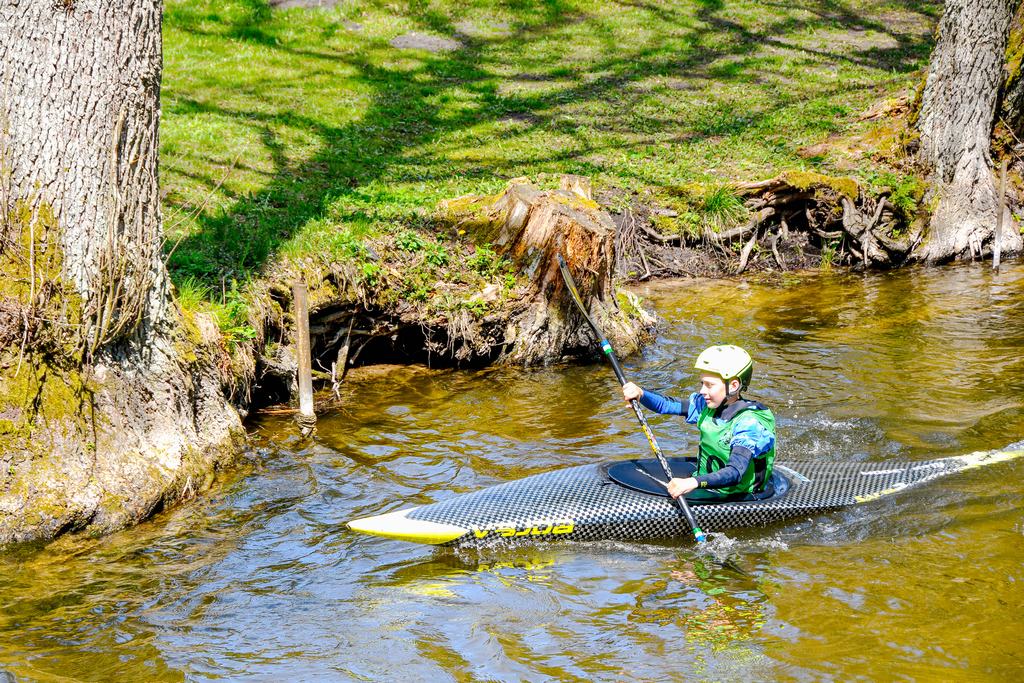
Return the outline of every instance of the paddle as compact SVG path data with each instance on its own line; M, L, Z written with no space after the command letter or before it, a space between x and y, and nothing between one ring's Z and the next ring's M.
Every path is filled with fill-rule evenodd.
M562 254L557 255L561 272L571 296L586 321L595 334L602 350L609 360L620 385L625 385L627 381L610 344L588 314ZM673 476L670 467L662 452L648 423L642 412L638 401L634 399L629 402L632 407L653 452L668 478L672 480ZM674 499L698 543L703 543L706 539L704 532L700 529L684 497L680 496Z

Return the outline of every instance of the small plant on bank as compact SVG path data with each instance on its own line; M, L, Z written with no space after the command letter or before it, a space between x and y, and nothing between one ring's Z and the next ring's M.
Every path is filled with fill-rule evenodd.
M839 250L839 240L828 240L822 245L819 269L825 273L831 271Z
M425 261L429 264L436 267L443 267L449 264L450 260L450 256L445 245L437 242L432 242L427 244L425 252Z
M431 293L431 287L426 283L422 282L413 283L412 287L406 291L405 296L407 300L419 303L424 303L428 301Z
M918 177L911 175L899 175L888 171L868 176L868 182L876 193L886 188L890 190L888 199L902 214L904 221L910 221L917 212L925 193L925 185Z
M702 217L700 213L692 210L681 211L677 221L679 234L686 238L694 239L699 238L702 234Z
M423 237L418 233L412 230L404 230L396 237L396 246L403 251L412 252L418 252L422 250L426 243Z
M459 302L458 307L468 311L476 317L480 317L486 314L489 307L487 302L476 298L471 298Z
M210 304L212 289L209 285L204 283L199 279L192 276L187 276L177 283L175 288L176 298L179 305L183 310L190 311L197 311L202 310Z
M186 277L175 286L176 302L185 313L207 312L212 315L220 330L225 346L232 351L240 342L254 339L258 335L256 330L249 322L249 304L248 294L241 290L235 280L231 281L230 288L221 290L215 293L213 287L194 277Z
M360 264L359 268L362 283L371 286L375 285L379 280L381 270L381 266L374 262L367 261Z
M665 235L679 235L685 239L696 240L704 236L713 235L747 220L749 212L742 199L731 186L720 184L707 186L697 183L668 186L654 196L656 201L667 206L675 211L675 215L652 215L651 220L656 230Z
M496 252L485 246L474 246L474 253L468 260L468 264L469 268L488 280L505 270L511 265L509 261L498 256Z
M719 232L726 228L743 222L747 217L748 211L742 200L730 186L720 185L711 188L705 193L701 207L701 211L704 225L713 232Z
M249 321L248 295L238 285L237 281L232 279L229 288L222 293L222 301L211 305L210 309L224 338L224 342L229 350L233 350L239 343L254 339L258 334Z

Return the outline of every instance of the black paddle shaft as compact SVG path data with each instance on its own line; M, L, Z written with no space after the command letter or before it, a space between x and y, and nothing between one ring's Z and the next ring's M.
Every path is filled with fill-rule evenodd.
M627 382L626 378L610 344L595 323L587 313L577 288L562 254L557 255L561 272L571 296L582 315L599 340L602 350L610 362L619 384L624 386ZM637 400L633 399L630 403L652 450L669 480L673 478L671 469L643 413ZM683 495L674 499L698 542L704 542L706 538L704 533L699 527L692 512Z

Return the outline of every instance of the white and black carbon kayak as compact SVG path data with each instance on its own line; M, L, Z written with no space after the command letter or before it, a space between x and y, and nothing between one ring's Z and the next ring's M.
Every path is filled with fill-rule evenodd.
M605 540L649 540L689 536L689 532L675 504L656 480L665 478L655 460L637 460L572 467L528 477L430 504L350 521L347 526L355 531L419 543L453 546L490 545L496 541ZM769 495L763 499L719 502L692 500L690 505L701 528L708 532L764 525L871 501L947 475L1024 456L1024 450L980 451L965 455L918 462L777 462ZM688 476L693 467L692 459L672 458L671 463L675 475Z

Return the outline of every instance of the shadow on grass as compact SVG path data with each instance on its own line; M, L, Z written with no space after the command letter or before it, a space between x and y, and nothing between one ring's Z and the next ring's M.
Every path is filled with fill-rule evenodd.
M585 13L572 3L553 0L513 0L505 5L529 20L485 38L470 37L446 15L425 3L409 2L403 16L420 30L460 39L463 47L449 52L413 52L420 65L408 70L384 67L363 54L297 47L281 35L275 14L263 0L244 0L252 11L220 32L205 34L214 39L227 38L298 58L356 70L356 79L373 90L372 100L360 120L333 127L295 107L275 111L234 109L211 98L174 97L165 110L177 116L215 114L258 129L273 164L272 177L260 191L237 197L230 209L219 213L199 212L196 228L176 245L168 263L175 278L192 277L221 289L225 280L245 280L259 272L287 241L311 221L322 219L347 198L365 199L360 190L373 182L440 182L451 176L503 177L522 170L554 167L565 172L596 174L603 170L594 157L611 147L620 150L735 135L765 126L774 110L749 111L730 104L683 114L682 120L665 112L631 112L644 98L651 78L756 84L763 76L750 54L765 47L779 51L780 60L803 54L828 64L846 62L890 73L905 73L917 67L930 48L928 36L893 31L885 21L863 17L844 3L832 0L803 3L762 3L766 15L750 26L731 18L729 0L697 0L695 12L643 0L621 0L616 4L649 14L665 34L687 34L693 47L675 53L658 44L635 48L620 42L614 17ZM559 84L558 92L502 92L498 83L501 64L495 48L526 49L578 23L600 39L602 55L582 63L544 63L510 78L521 83ZM454 145L442 156L428 147L440 138L499 121L509 125L497 138L512 140L535 134L558 134L572 140L572 145L549 145L530 157L513 154L471 162L448 159L460 149ZM302 163L292 163L275 128L297 128L318 139L318 152ZM807 45L806 33L824 29L850 32L854 41L844 53ZM614 102L615 111L584 129L562 115L561 106L603 108ZM926 18L935 15L937 2L909 2L903 10ZM438 103L467 91L476 98L471 106L443 107ZM658 184L658 180L639 168L619 172L642 184ZM369 225L382 218L371 211L354 211L355 223ZM855 36L869 30L888 39L858 46ZM590 140L590 130L618 135L612 142ZM178 29L198 35L204 30L179 18ZM872 86L835 84L834 95ZM191 179L215 190L214 179L195 176Z

